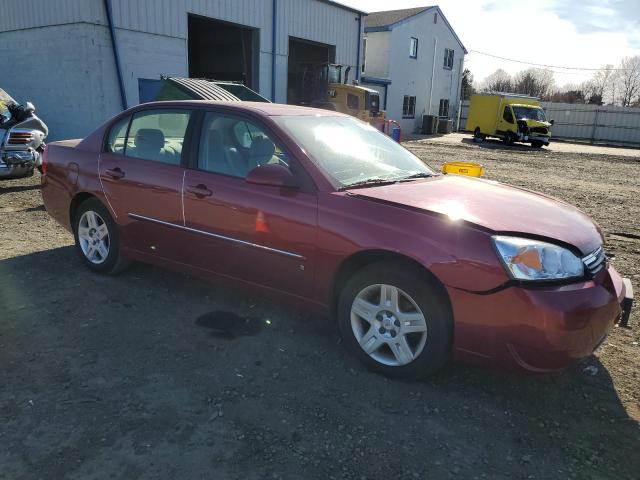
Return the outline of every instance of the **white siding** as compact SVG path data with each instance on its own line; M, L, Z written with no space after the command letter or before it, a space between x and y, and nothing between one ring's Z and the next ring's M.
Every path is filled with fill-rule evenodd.
M381 78L388 78L390 73L389 66L390 42L391 32L370 32L365 34L367 41L367 46L365 71L364 75Z
M367 73L383 68L373 64L376 56L383 59L387 56L389 75L374 75L388 78L392 83L388 86L387 118L399 121L404 133L413 133L420 129L422 124L422 115L427 114L438 115L440 99L449 99L449 117L455 119L459 100L459 84L464 50L438 12L438 21L435 25L432 18L436 10L432 9L395 25L390 32L385 32L391 37L386 52L378 52L373 58L368 43L367 50ZM402 119L403 98L405 95L416 96L415 119ZM454 62L453 69L444 69L444 48L454 49ZM418 54L416 59L410 58L410 37L418 38ZM377 35L367 32L367 37Z

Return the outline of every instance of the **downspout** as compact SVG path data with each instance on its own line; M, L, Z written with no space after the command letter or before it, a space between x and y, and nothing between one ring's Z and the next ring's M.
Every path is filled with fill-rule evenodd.
M459 61L459 67L456 98L457 100L458 109L457 114L456 131L459 131L461 114L462 106L462 101L463 101L461 89L464 61L464 52L462 57Z
M360 81L361 68L360 67L362 39L362 14L360 13L358 17L358 32L357 55L356 74L355 76L356 80Z
M385 92L384 109L385 113L387 109L388 89L388 84L385 84L384 86Z
M430 85L429 98L429 102L428 115L431 115L432 102L433 82L434 84L435 68L436 55L437 47L437 37L434 37L434 49L433 54L432 69L432 73Z
M123 79L120 63L120 59L115 36L115 31L112 18L111 0L104 0L104 6L106 11L107 23L110 33L110 37L114 59L118 80L122 106L123 110L127 110L127 102Z
M272 0L272 67L271 90L271 98L274 103L276 100L276 51L277 33L277 0Z

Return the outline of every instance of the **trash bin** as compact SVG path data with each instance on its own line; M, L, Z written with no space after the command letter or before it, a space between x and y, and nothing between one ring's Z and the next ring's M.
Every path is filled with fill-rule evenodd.
M439 122L437 132L443 134L447 134L452 133L453 127L453 120L449 119L440 119Z
M393 126L391 132L391 138L395 141L399 143L400 142L401 130L399 127L395 126Z
M438 125L439 117L432 115L423 115L422 130L422 134L433 134L437 133L438 129Z

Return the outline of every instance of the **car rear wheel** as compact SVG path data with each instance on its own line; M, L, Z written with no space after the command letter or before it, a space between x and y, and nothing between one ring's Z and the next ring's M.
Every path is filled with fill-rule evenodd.
M447 299L443 297L442 291L426 279L422 274L411 267L398 262L384 262L365 267L352 276L343 290L338 304L338 319L340 332L347 349L361 360L368 368L385 375L397 377L422 377L434 373L444 365L449 357L452 335L452 321Z
M531 146L536 149L539 149L543 147L543 142L539 141L532 141Z
M85 201L78 208L74 216L74 232L77 249L85 265L95 272L112 274L121 271L130 263L121 256L118 229L108 211L99 200L93 198Z
M486 137L484 134L482 134L479 127L475 127L477 128L474 131L474 136L473 138L474 142L479 143L485 142L484 141Z

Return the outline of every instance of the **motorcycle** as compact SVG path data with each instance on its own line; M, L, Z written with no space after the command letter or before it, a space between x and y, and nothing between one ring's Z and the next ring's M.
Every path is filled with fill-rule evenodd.
M35 115L35 107L30 101L23 105L19 104L0 87L0 179L12 179L32 176L36 167L41 172L43 154L45 146L44 141L48 134L48 128L42 120Z

